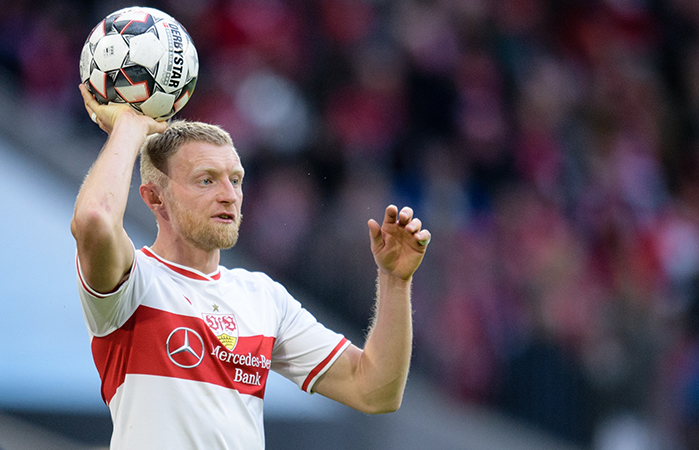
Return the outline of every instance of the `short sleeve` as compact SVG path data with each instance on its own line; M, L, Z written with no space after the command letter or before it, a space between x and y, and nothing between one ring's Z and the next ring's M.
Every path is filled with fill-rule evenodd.
M112 293L103 294L96 291L89 286L84 278L77 253L76 260L77 276L79 295L84 317L88 330L93 336L105 336L117 329L127 321L137 308L140 297L137 293L139 286L143 286L148 277L144 272L144 265L139 263L138 257L139 253L134 250L134 260L128 279Z
M313 386L318 379L336 360L351 343L344 336L329 329L317 321L315 317L283 289L281 295L283 302L280 306L282 314L278 335L274 347L272 357L272 369L286 378L292 381L305 391L311 394Z

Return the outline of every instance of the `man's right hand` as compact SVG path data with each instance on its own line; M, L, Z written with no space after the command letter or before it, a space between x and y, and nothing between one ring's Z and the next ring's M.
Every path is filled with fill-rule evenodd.
M136 111L127 104L111 102L105 105L99 103L89 91L84 84L80 84L79 88L83 98L85 107L91 119L99 125L102 130L110 135L118 118L125 118L134 119L146 127L146 134L162 133L168 126L167 122L159 122Z

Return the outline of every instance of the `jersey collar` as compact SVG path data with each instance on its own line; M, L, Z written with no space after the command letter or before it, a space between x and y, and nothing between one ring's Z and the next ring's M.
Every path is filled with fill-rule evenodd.
M158 261L173 271L188 278L203 281L212 281L219 280L221 276L220 268L211 274L207 275L199 271L167 260L158 255L148 247L144 246L141 250L145 255Z

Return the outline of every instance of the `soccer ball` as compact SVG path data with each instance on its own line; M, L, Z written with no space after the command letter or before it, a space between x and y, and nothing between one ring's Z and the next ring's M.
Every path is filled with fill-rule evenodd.
M183 26L172 17L157 9L145 7L130 7L114 12L101 21L90 33L81 52L80 63L81 80L100 103L105 104L110 102L127 103L136 110L157 120L166 120L182 109L193 93L197 79L199 66L197 53L190 36Z

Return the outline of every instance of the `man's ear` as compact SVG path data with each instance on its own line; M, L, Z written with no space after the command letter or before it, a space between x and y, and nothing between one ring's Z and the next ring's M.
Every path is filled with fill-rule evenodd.
M157 216L167 216L164 205L162 191L154 182L149 182L141 185L139 189L140 194L147 207Z

